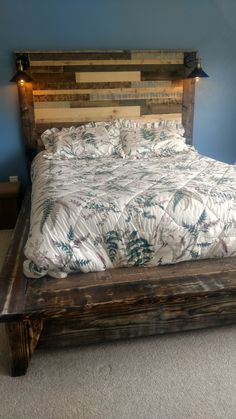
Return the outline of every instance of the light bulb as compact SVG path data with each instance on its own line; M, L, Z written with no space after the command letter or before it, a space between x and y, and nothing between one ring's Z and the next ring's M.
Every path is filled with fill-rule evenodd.
M195 80L197 82L199 82L200 78L201 77L196 77Z

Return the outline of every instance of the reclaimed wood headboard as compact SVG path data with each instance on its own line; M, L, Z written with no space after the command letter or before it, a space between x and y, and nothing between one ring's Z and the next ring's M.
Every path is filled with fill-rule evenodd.
M17 51L14 55L26 54L30 61L30 74L35 82L27 83L22 87L18 85L22 120L26 144L28 152L37 149L37 142L42 132L48 128L78 125L91 121L116 119L120 117L148 121L158 119L175 119L183 122L188 144L192 143L193 118L195 83L194 79L186 79L186 75L190 70L184 66L186 57L194 60L196 56L196 51L162 50L116 50L112 51Z

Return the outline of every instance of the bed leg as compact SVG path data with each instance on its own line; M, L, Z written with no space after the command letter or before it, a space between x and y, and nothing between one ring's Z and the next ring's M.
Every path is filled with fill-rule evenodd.
M38 342L42 329L43 322L40 320L24 320L19 322L9 323L6 324L6 332L8 337L10 349L10 360L11 374L13 377L18 376L25 375L29 364L30 359Z

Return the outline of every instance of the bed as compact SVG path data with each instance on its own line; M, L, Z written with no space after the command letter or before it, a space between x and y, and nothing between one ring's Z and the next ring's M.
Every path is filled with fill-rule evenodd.
M108 158L78 160L74 159L54 160L46 157L39 139L44 131L76 125L78 130L86 123L100 121L132 120L147 124L157 120L183 122L187 144L191 146L192 136L195 81L185 79L188 70L184 64L197 54L193 51L28 51L34 83L19 87L19 92L28 161L35 157L32 167L34 181L31 207L31 190L26 194L0 278L0 321L5 323L10 348L11 372L13 376L25 374L35 348L61 347L194 329L234 323L236 319L235 208L234 180L236 176L235 167L201 156L190 147L182 153L152 159ZM42 248L33 238L33 228L45 238L45 229L50 233L52 247L58 250L59 270L51 259L44 271L39 265ZM66 195L72 203L71 212L82 206L81 219L91 220L96 215L95 225L104 230L93 232L85 230L77 231L75 219L67 210ZM166 238L160 225L164 209L166 218L164 224L169 225L168 238L181 224L182 234L177 243L184 243L183 248ZM61 200L64 213L63 229L57 221L57 204ZM86 251L92 244L97 250L96 262L90 261ZM104 188L110 191L107 207L99 198L104 195ZM50 259L51 248L46 243L43 257ZM138 234L141 217L145 222L142 235ZM123 228L116 229L117 222L123 218ZM141 243L142 252L136 250L136 243ZM93 185L93 195L87 187L89 183ZM52 229L61 230L54 238ZM150 235L153 231L158 232L153 240ZM128 199L117 204L121 196ZM172 193L165 198L166 188ZM158 248L156 259L151 258ZM108 212L112 212L112 218L108 220ZM189 219L192 212L196 221ZM72 183L73 187L68 194L68 188ZM204 189L204 179L209 179ZM164 176L168 170L168 179ZM36 172L42 173L38 178Z

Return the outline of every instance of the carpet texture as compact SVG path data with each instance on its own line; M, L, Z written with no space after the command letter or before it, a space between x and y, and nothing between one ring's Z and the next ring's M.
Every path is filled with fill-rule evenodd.
M85 346L67 350L35 351L27 375L19 378L11 378L8 374L8 352L3 326L0 330L0 419L7 419L206 419L236 419L236 326L126 341L108 344ZM0 232L0 257L4 254L12 232Z

